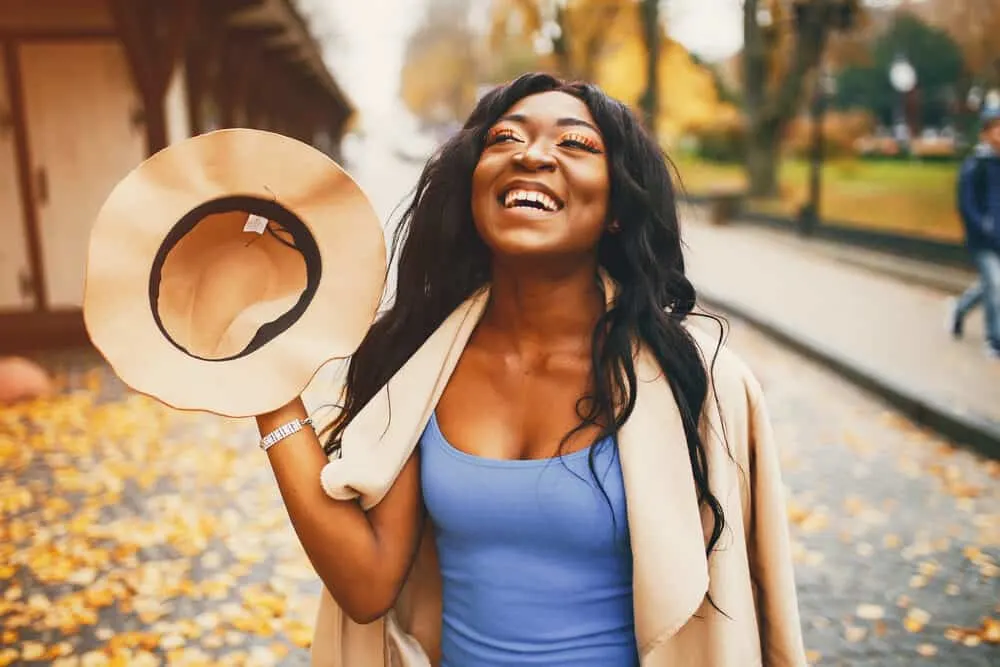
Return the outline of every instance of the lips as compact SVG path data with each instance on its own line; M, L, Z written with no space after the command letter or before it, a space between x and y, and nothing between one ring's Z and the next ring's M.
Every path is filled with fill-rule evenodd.
M547 187L539 183L535 183L519 181L507 185L501 192L498 198L498 203L505 209L525 208L550 213L558 212L565 206L564 202Z

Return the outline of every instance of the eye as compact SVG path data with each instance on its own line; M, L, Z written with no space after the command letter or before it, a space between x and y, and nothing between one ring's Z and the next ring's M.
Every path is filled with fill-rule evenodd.
M520 139L512 129L508 128L502 128L490 132L487 139L487 145L491 145L503 143L508 143L514 141L520 141Z
M578 133L571 133L566 135L560 140L559 145L582 149L592 153L598 154L602 152L599 146L595 140L585 135Z

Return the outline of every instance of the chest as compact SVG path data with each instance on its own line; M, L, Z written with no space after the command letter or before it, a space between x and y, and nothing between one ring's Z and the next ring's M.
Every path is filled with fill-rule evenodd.
M436 417L432 416L420 440L422 494L436 531L439 551L460 552L469 560L479 554L492 558L498 550L522 556L533 554L546 559L555 552L561 560L584 556L601 561L605 567L618 560L628 543L626 496L617 446L610 437L594 445L554 459L502 460L479 457L456 449L442 432Z
M588 409L585 398L594 391L589 357L583 352L554 352L526 361L513 355L504 355L469 347L459 362L438 404L437 413L442 430L457 449L481 457L510 460L539 459L577 451L592 444L601 429L596 425L589 425L576 431Z

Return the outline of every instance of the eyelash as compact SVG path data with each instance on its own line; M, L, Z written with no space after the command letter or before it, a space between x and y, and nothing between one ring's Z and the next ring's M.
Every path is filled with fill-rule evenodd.
M581 134L571 133L572 134L565 135L559 144L572 144L594 153L599 153L600 149L594 140Z
M487 144L491 145L499 143L501 139L507 138L512 139L517 139L517 137L513 130L504 128L499 130L493 131L489 136Z
M572 133L564 136L558 144L573 146L594 153L599 153L601 152L596 142L588 137L578 133ZM495 131L490 134L487 142L490 146L501 142L506 139L518 140L516 133L512 130L508 128L504 128Z

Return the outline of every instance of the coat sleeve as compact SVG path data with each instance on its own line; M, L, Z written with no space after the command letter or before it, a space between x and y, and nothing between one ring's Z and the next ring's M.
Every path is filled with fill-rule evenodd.
M799 667L807 664L803 642L792 559L785 498L777 448L771 423L760 385L750 374L747 381L749 428L750 528L748 547L750 571L754 588L763 667Z
M968 158L962 166L959 177L958 198L959 211L967 227L975 234L986 234L985 211L981 210L981 203L976 193L976 173L978 169L978 162L973 158Z

